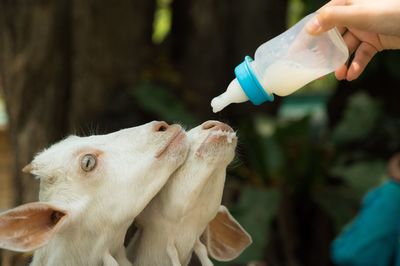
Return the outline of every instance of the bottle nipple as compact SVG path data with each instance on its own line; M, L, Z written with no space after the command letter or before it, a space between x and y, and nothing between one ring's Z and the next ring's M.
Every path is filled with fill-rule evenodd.
M214 113L218 112L225 108L227 106L232 103L239 103L243 102L248 101L248 98L242 89L237 79L234 79L229 85L226 91L220 95L212 99L211 104Z
M211 104L212 108L214 113L218 112L225 108L225 107L231 103L228 98L226 94L228 93L226 92L224 92L224 93L212 99Z

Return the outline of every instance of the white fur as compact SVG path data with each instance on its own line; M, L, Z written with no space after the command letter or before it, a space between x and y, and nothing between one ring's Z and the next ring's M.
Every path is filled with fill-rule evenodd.
M139 230L129 245L127 250L128 256L135 266L154 265L188 265L193 251L197 253L203 265L213 265L207 256L207 252L204 246L199 240L207 225L216 215L221 203L227 165L231 162L234 157L236 142L236 133L219 130L207 129L199 126L187 132L191 148L185 163L180 167L168 181L164 187L137 218L136 223Z
M162 187L170 176L185 160L188 149L188 143L186 137L182 137L171 144L164 154L157 156L161 149L167 145L178 131L185 135L180 126L175 125L162 132L155 132L154 128L158 122L152 122L141 126L119 131L111 134L85 137L79 137L73 136L66 139L37 155L32 163L33 172L40 180L40 201L49 203L67 211L67 218L61 229L50 241L47 245L35 251L32 265L132 265L126 258L123 242L127 230L130 224ZM92 153L98 154L97 167L91 172L84 172L80 166L80 160L83 155Z

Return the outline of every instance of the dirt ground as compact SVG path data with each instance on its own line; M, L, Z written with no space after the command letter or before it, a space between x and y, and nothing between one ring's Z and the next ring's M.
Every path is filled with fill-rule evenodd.
M10 208L12 206L13 190L11 175L12 159L11 153L11 149L6 129L0 129L0 211Z

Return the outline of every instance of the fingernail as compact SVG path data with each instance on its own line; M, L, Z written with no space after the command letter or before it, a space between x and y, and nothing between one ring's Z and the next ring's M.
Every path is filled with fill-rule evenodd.
M314 18L308 23L306 27L307 31L311 34L318 34L321 30L321 26L319 21L318 18L314 17L316 18Z

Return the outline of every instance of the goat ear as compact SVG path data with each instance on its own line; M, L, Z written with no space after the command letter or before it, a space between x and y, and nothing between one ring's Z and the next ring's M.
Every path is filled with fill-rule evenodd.
M226 207L221 205L216 216L208 225L205 231L201 237L202 242L207 246L207 250L210 256L215 259L221 261L229 261L234 259L240 255L242 251L252 243L252 238L231 215Z
M22 172L28 174L33 173L31 172L35 169L34 168L32 164L31 162L30 164L29 164L24 167L23 166Z
M25 204L0 214L0 248L8 249L13 251L26 252L32 251L47 244L50 239L55 235L66 221L67 213L49 204L40 202L34 202L32 203Z

